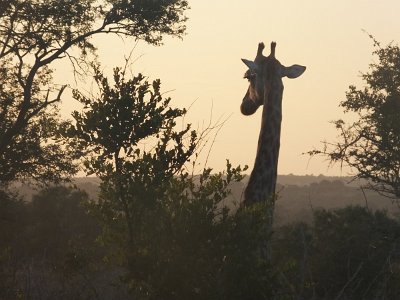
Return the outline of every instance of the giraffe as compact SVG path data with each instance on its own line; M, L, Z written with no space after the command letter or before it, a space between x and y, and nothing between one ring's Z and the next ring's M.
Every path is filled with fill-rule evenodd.
M282 77L297 78L305 71L306 67L298 65L293 65L289 67L283 66L275 57L276 42L272 42L270 55L267 57L262 54L265 47L263 43L259 43L256 57L254 61L242 59L248 68L244 76L249 82L249 86L241 105L241 112L245 115L252 115L262 104L263 106L261 125L255 162L247 185L244 192L244 207L259 202L266 202L267 206L267 214L270 230L272 226L275 198L275 190L277 178L277 170L279 153L282 115L282 96L284 87L282 81Z

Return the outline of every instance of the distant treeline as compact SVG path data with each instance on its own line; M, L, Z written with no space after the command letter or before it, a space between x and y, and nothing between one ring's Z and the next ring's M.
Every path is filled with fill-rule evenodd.
M353 181L351 177L332 177L321 175L316 176L312 175L290 175L280 175L278 178L278 199L276 203L275 222L275 226L280 226L288 223L302 221L311 219L314 210L321 209L335 209L353 205L364 206L371 211L382 210L387 211L389 215L396 216L400 214L400 206L387 198L378 194L378 193L361 187L362 182L358 181ZM74 181L70 184L87 193L90 199L97 199L99 188L100 180L94 177L74 178ZM236 182L232 183L230 188L232 193L224 203L231 208L238 207L242 199L242 193L247 182L247 176L240 182ZM20 195L23 195L24 200L29 201L37 191L29 185L18 183L16 187Z

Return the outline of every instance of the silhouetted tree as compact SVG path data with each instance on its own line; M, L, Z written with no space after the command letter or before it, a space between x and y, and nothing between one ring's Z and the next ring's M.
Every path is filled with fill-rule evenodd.
M339 142L325 142L322 150L309 151L311 155L321 154L327 156L332 163L341 162L351 167L356 172L354 176L367 180L369 188L389 197L397 199L400 197L400 47L392 43L385 47L381 46L372 36L376 50L372 53L378 57L378 62L370 64L370 72L361 75L367 85L362 89L358 89L354 86L350 86L349 90L346 94L346 100L339 105L344 108L344 113L351 112L357 114L358 120L352 123L347 123L341 119L334 122L339 132Z
M170 98L164 99L161 94L159 79L150 84L141 74L127 81L124 69L114 68L113 86L96 66L94 78L99 88L100 95L89 97L74 90L74 97L85 106L82 112L72 112L76 123L67 130L67 134L70 138L75 149L81 149L84 161L84 165L88 174L95 174L102 179L102 189L103 193L99 203L105 206L110 207L114 214L124 214L130 241L134 241L134 231L132 227L132 215L136 205L130 199L147 197L148 203L156 201L157 195L165 190L165 184L175 175L180 172L195 150L197 136L195 131L190 131L190 125L181 131L175 131L176 119L183 116L186 111L181 109L173 109L169 107ZM143 150L139 143L147 140L150 151ZM155 144L151 144L151 138L155 139Z
M157 45L161 43L163 35L182 36L185 30L184 23L186 19L184 12L189 6L186 0L157 0L153 1L141 0L73 0L69 1L1 0L0 5L0 88L0 183L5 184L12 180L24 177L28 177L40 180L58 180L76 171L72 162L74 152L62 145L57 130L59 126L56 108L66 87L54 84L51 66L54 61L65 58L69 59L76 73L84 74L87 63L96 49L90 38L97 34L105 33L142 39L149 43Z

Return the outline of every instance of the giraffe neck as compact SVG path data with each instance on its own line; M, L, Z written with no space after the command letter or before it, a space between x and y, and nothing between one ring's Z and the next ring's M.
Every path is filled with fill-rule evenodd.
M280 77L272 81L268 97L264 97L264 103L262 115L262 119L257 151L254 167L251 173L247 187L246 187L244 196L246 205L251 203L265 201L274 196L277 178L277 170L279 153L282 115L282 103L283 85Z

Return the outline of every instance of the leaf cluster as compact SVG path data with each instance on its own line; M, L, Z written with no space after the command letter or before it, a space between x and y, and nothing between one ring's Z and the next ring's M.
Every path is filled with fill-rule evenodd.
M119 30L123 29L122 33L142 39L151 44L157 44L161 43L163 35L182 36L186 29L184 23L187 19L183 14L188 8L188 2L185 0L157 0L153 1L139 0L108 0L112 7L107 13L105 19L105 23L114 23L119 25ZM117 29L111 29L112 31Z
M180 131L175 130L177 118L181 117L187 112L183 109L174 109L169 107L170 98L163 98L160 89L160 81L156 80L150 83L140 74L126 81L124 70L118 68L114 69L113 84L109 83L108 79L102 75L98 68L95 68L95 74L94 78L99 88L99 96L86 96L76 90L73 97L84 105L83 112L73 111L73 117L76 123L65 130L66 135L72 139L75 148L80 150L85 158L85 166L89 174L96 174L101 177L107 176L115 173L122 174L127 172L134 174L138 178L144 174L149 178L156 177L157 170L165 170L171 177L178 171L193 153L196 146L196 131L190 131L190 125ZM143 146L144 141L148 143L150 149L146 150ZM188 146L184 143L188 140Z

